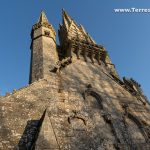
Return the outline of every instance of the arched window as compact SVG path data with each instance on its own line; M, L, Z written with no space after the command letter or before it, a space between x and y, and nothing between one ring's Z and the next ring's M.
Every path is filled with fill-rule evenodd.
M103 108L101 101L101 98L97 96L94 92L91 92L86 98L86 102L87 106L88 106L94 109L98 109L99 110Z
M84 95L84 99L87 99L88 97L89 101L85 101L90 104L90 102L93 106L94 107L98 108L101 109L99 108L103 109L102 99L100 95L92 89L91 85L88 85L88 89L85 91Z

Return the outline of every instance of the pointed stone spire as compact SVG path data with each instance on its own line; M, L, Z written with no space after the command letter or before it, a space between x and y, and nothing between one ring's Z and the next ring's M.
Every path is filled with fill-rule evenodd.
M54 131L54 130L51 123L50 119L47 113L47 109L46 109L43 114L40 121L40 127L37 139L35 143L35 150L44 149L59 149L58 145Z
M38 22L39 23L43 22L44 23L49 23L49 22L46 16L44 11L41 11L40 16Z
M91 37L89 33L87 33L87 34L89 38L92 43L96 44L96 43L92 37Z
M84 26L80 24L81 30L85 33L83 34L87 34L87 33L84 27L82 27Z
M97 43L93 40L93 38L88 34L90 33L87 33L84 27L82 27L84 26L80 24L80 28L81 30L90 41L91 42L95 44Z
M72 21L72 19L64 9L62 9L62 14L64 19L69 23L73 22Z
M65 26L68 31L69 26L70 27L72 20L72 19L63 8L62 10L62 17L63 23Z

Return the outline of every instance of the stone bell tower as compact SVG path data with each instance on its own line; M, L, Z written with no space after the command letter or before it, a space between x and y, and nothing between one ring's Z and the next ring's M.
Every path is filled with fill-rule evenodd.
M31 44L31 57L30 72L30 76L29 83L33 83L33 82L38 80L42 78L46 78L49 76L50 72L54 67L55 64L58 60L58 56L56 46L56 33L54 29L50 23L49 22L44 12L42 11L39 18L38 22L32 27L31 36L32 41Z

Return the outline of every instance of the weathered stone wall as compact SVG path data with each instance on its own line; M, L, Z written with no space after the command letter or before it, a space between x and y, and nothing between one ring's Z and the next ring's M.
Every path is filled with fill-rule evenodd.
M110 78L103 66L95 65L78 60L63 69L58 74L52 73L49 78L40 80L9 95L1 98L0 103L1 118L0 135L0 149L11 149L19 147L21 149L30 148L34 145L36 149L73 149L71 150L80 149L116 149L116 147L120 147L120 149L131 149L135 147L137 149L144 150L149 149L148 137L148 132L143 133L149 126L150 122L149 109L148 105L145 106L117 83ZM142 130L136 121L132 120L125 112L124 108L121 105L128 102L129 108L128 112L137 117L142 124ZM50 121L49 122L44 118L42 122L44 127L38 127L41 116L47 107L46 113ZM52 133L52 129L54 136L50 139L48 133ZM130 133L135 133L135 135L131 135ZM139 111L136 107L140 107ZM49 143L44 145L41 143ZM53 143L53 147L49 146ZM131 108L129 107L131 102Z
M62 83L62 87L75 91L75 93L69 101L73 101L75 96L75 100L76 105L71 103L72 110L75 110L80 113L85 113L88 109L87 102L87 98L83 99L82 97L84 93L87 89L86 88L89 83L92 87L92 92L97 93L101 98L96 100L101 103L100 105L104 108L96 110L94 107L89 112L88 116L95 112L98 114L109 116L110 113L111 117L111 121L110 125L113 131L113 135L116 139L113 144L118 145L118 144L125 145L134 145L134 143L137 147L141 144L144 143L143 139L147 140L149 139L148 134L143 133L143 137L141 138L138 130L137 129L143 127L146 133L146 128L150 125L149 105L144 106L141 102L134 97L126 90L117 83L113 79L108 73L102 65L100 66L96 64L88 63L79 60L72 64L68 66L62 71L61 75L63 84ZM134 117L139 119L140 124L133 122L136 127L132 132L137 132L136 138L132 140L132 136L129 131L128 136L127 133L126 124L124 124L124 117L128 119L128 115L126 114L126 110L122 106L126 104L130 105L127 113L131 113ZM105 127L108 132L105 124L102 129L100 123L95 126L103 131L105 136ZM93 133L97 136L101 137L102 134L93 129ZM99 142L97 145L101 147L103 144ZM99 107L98 105L93 102L93 106ZM106 136L101 139L107 139L108 143L110 143ZM92 120L93 123L98 122L96 121ZM111 131L108 136L111 137ZM99 113L98 110L102 110ZM111 142L114 140L110 140ZM146 149L145 147L142 149ZM134 126L131 127L134 128ZM95 116L97 115L92 115ZM110 144L105 144L108 145Z
M38 37L40 38L35 39L33 43L32 42L31 57L30 72L30 80L29 82L31 83L38 80L39 79L43 78L43 50L42 41L42 37ZM40 32L40 31L41 30L37 29L38 31L34 32L36 33Z
M38 81L32 84L31 85L19 90L12 94L1 98L0 104L1 108L0 107L1 113L1 124L0 133L1 149L12 149L12 147L17 146L19 141L19 144L25 146L23 143L27 144L30 146L33 137L29 134L31 133L29 131L27 135L22 135L25 130L26 126L28 122L33 122L33 124L40 119L45 109L45 108L50 106L50 103L53 103L54 101L58 102L58 96L54 93L58 93L58 86L56 85L56 81L55 77L51 77L52 82L51 80L49 83L45 80ZM57 105L57 103L54 104Z

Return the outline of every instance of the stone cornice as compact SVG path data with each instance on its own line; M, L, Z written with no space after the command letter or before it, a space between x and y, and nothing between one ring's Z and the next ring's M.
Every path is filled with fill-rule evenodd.
M38 22L40 23L35 23L37 24L33 25L32 30L35 30L41 27L45 27L51 29L55 36L56 36L56 33L54 29L51 24L44 22Z

